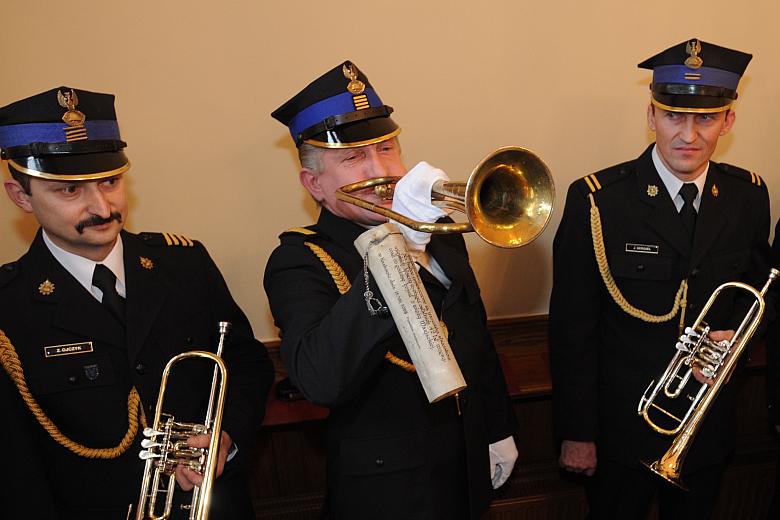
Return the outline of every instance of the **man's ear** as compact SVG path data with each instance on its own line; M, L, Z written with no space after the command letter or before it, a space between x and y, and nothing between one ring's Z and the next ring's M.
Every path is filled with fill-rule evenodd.
M650 102L647 109L647 123L650 130L654 132L656 131L655 118L654 106Z
M729 109L726 114L723 127L722 127L719 135L722 136L726 135L730 131L733 126L736 119L736 115L734 110Z
M19 183L13 179L9 179L4 182L4 186L8 196L15 204L27 213L32 213L33 209L30 200L31 195L27 194Z
M301 183L309 192L314 199L319 203L324 199L323 190L319 182L319 173L304 167L299 171L299 178Z

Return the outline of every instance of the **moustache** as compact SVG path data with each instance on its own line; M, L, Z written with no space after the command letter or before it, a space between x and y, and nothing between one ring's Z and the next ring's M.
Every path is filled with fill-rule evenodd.
M122 215L118 212L113 212L106 218L95 215L84 220L79 222L75 227L75 228L79 234L83 234L84 229L87 227L100 225L108 223L115 220L119 223L122 223Z

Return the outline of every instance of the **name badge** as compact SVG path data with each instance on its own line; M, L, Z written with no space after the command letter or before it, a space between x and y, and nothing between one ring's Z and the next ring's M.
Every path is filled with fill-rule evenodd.
M46 358L70 355L81 354L93 352L93 347L92 342L84 342L80 343L76 343L44 347L45 356Z
M638 244L632 243L625 243L625 251L631 253L654 254L659 254L659 246L657 245Z

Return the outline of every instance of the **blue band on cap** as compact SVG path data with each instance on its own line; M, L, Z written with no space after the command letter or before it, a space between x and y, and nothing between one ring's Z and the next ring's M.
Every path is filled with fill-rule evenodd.
M711 86L729 88L727 89L736 90L741 75L726 70L704 67L697 69L692 69L684 65L667 65L654 68L653 75L653 83L672 83ZM691 75L698 75L700 79L691 79Z
M323 121L327 118L332 116L344 114L357 111L353 101L354 95L348 91L337 95L318 102L307 107L292 118L289 124L290 133L294 141L297 141L297 136L304 130ZM367 98L370 107L379 107L383 105L380 99L372 88L367 88L363 93Z
M64 131L68 126L63 123L29 123L16 125L0 126L0 148L7 148L29 144L35 142L55 143L67 141ZM113 120L96 120L94 121L86 121L84 125L86 127L89 140L121 140L117 122Z

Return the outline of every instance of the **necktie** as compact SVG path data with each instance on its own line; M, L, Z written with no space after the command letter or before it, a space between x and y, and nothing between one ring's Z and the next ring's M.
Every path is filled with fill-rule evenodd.
M697 214L693 204L698 192L697 186L693 183L686 183L680 188L679 193L683 199L684 203L679 213L684 227L688 233L690 239L693 240Z
M123 326L125 325L125 299L120 296L116 289L116 277L112 271L103 264L96 264L94 272L92 282L94 286L101 290L103 294L102 303Z

